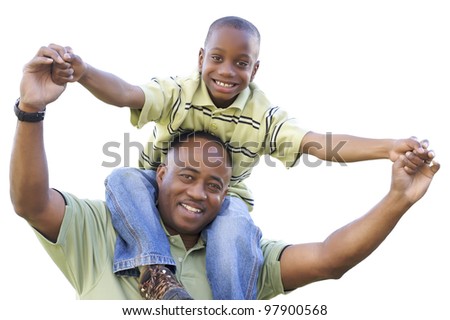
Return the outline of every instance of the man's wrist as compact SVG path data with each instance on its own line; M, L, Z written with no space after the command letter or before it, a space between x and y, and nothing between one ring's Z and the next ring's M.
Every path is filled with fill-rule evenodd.
M20 98L18 99L17 99L14 105L14 111L19 121L30 122L39 122L44 120L45 114L45 106L42 108L31 107L25 103L21 102Z
M386 199L391 202L393 207L396 207L400 209L405 211L411 207L415 202L410 200L407 196L404 191L397 190L391 189L388 193L385 198Z

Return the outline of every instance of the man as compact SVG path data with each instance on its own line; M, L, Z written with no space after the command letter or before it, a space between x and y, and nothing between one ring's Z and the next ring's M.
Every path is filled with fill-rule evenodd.
M48 170L43 138L43 114L47 105L57 99L66 88L51 81L51 65L58 57L46 48L41 48L35 57L25 66L21 86L21 96L15 107L19 119L12 153L10 170L11 198L16 212L33 226L43 246L74 287L81 299L140 299L136 278L116 277L112 271L112 259L116 234L112 226L109 210L102 201L81 200L72 195L49 188ZM313 282L325 279L338 278L373 252L392 230L406 211L425 194L434 175L440 168L438 163L429 164L410 151L395 162L392 171L392 182L388 194L365 215L331 234L324 242L288 246L282 242L263 241L264 264L258 280L258 298L266 299ZM206 135L192 135L171 146L166 162L157 169L158 205L162 222L171 243L171 252L177 262L177 278L195 299L211 299L212 295L206 276L205 259L205 244L200 236L201 230L215 218L224 200L231 174L230 167L231 161L224 146L218 140ZM177 299L177 288L181 287L176 279L170 279L174 292L173 296ZM430 161L435 155L429 152ZM150 285L153 280L151 275L148 279Z

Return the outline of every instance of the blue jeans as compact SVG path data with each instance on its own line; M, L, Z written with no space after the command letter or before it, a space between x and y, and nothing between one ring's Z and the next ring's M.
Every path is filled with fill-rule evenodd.
M171 256L169 242L161 225L159 213L156 204L157 195L156 172L152 170L145 170L134 168L118 168L113 171L105 181L106 189L106 201L112 216L112 222L118 234L115 249L113 271L118 275L139 276L138 267L143 265L160 264L168 265L175 269L175 262ZM256 299L257 293L257 282L263 259L262 252L260 248L261 230L254 225L246 205L239 197L226 196L220 212L214 221L203 230L202 237L207 241L206 252L206 264L207 276L210 284L214 299L223 300L231 300Z

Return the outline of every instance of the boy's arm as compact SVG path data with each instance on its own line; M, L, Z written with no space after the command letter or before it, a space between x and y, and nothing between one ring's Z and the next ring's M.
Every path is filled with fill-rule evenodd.
M433 157L424 148L428 148L428 142L425 140L419 143L415 138L403 139L372 139L343 134L332 134L330 133L324 134L312 132L308 132L303 139L300 148L301 153L310 154L322 160L340 162L349 162L378 159L389 159L395 162L399 156L409 151L414 152L420 159L428 161Z
M403 155L393 164L391 188L387 195L365 215L332 233L324 242L294 245L286 248L280 259L282 280L285 290L292 290L310 283L326 279L337 279L368 256L382 243L409 208L425 194L435 173L439 170L439 164L435 163L430 166L424 162L413 174L406 173L405 167L407 160Z
M132 109L142 109L145 101L144 93L140 87L135 85L130 84L118 77L110 73L99 70L87 64L86 65L86 70L82 77L77 81L92 93L96 97L106 103L120 107L128 107ZM74 61L74 57L69 61Z
M97 69L83 61L78 55L74 54L70 47L63 47L55 44L51 44L48 49L56 51L64 60L63 64L55 62L52 71L52 78L55 83L64 84L68 82L75 82L77 81L92 93L96 97L105 103L120 107L129 107L133 109L142 109L145 102L145 97L144 93L140 87L129 83L111 73Z

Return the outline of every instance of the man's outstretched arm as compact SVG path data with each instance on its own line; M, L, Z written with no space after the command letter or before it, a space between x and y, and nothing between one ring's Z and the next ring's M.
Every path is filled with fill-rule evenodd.
M326 279L337 279L372 253L386 238L407 210L425 194L431 182L433 177L440 167L438 163L428 164L408 153L408 156L402 156L393 164L391 188L386 196L365 215L332 233L325 241L318 243L299 244L288 247L283 253L281 260L281 273L285 290L292 290L310 283ZM405 167L409 161L417 161L418 169L413 173L408 173Z

